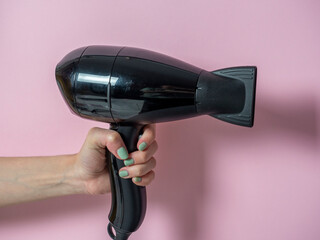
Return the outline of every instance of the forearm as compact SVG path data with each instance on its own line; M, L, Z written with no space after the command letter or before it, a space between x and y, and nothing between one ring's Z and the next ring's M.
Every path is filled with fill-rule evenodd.
M0 207L11 204L48 198L58 196L76 194L85 193L85 185L78 176L75 170L76 155L63 155L62 156L36 157L1 158L0 159Z

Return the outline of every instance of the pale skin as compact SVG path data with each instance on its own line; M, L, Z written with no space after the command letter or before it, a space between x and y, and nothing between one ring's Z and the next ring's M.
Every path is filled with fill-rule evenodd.
M121 159L117 152L118 149L125 146L119 134L112 130L97 128L91 128L79 153L68 155L37 157L4 157L0 158L0 207L8 205L66 195L79 194L92 194L90 195L104 194L110 192L110 186L109 175L105 160L106 148L119 159ZM152 156L156 153L158 146L155 140L155 125L146 125L144 129L143 133L137 144L137 149L143 141L146 145L146 148L128 154L128 159L133 159L133 164L124 167L119 171L126 170L129 175L125 177L129 181L133 181L136 185L143 186L149 185L155 177L154 169L156 165L156 159Z

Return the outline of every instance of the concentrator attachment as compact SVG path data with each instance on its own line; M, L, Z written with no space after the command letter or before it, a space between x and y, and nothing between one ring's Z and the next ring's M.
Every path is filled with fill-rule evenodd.
M254 117L254 109L256 85L257 68L253 66L244 66L242 67L235 67L222 69L211 72L202 71L198 81L196 95L196 100L197 112L201 114L207 114L218 119L229 123L249 127L253 127Z

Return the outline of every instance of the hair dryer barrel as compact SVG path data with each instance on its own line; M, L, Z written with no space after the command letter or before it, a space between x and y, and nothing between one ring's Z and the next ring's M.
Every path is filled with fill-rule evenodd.
M158 53L146 50L128 47L102 46L90 46L85 48L80 48L70 53L57 65L56 76L59 87L66 101L73 112L82 117L105 122L126 123L138 123L143 124L172 121L196 116L204 114L208 114L221 120L244 126L252 126L253 119L256 67L233 68L216 71L211 73L174 58Z

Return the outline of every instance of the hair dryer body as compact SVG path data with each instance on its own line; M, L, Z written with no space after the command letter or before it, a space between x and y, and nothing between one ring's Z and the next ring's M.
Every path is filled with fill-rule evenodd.
M84 118L111 123L111 128L117 130L121 135L125 142L129 152L136 150L135 145L143 125L153 123L172 121L206 114L231 123L249 127L253 126L256 73L256 67L238 67L209 72L168 56L150 51L136 48L111 46L90 46L77 49L71 52L60 61L56 68L56 79L61 92L70 108L74 113ZM113 236L110 224L108 228L109 234L115 239L127 239L130 233L138 229L144 218L146 206L146 193L144 187L138 187L129 180L125 180L119 177L118 170L124 165L122 160L117 159L113 156L107 156L112 190L112 205L109 217L110 222L116 231L116 237Z

